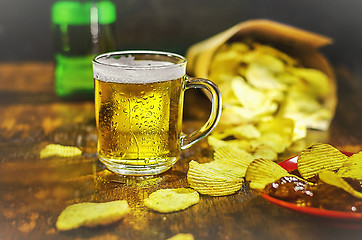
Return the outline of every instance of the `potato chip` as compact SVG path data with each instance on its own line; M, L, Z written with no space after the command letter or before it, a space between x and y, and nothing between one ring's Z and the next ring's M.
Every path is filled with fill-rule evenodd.
M362 180L362 151L361 151L358 153L354 154L347 159L343 164L341 168L338 170L337 175L341 177L345 177L352 178L359 180Z
M291 141L286 141L286 139L282 136L280 134L272 133L263 133L260 138L251 140L250 142L253 148L254 149L255 149L259 146L263 145L264 146L268 146L274 151L277 153L281 153L285 151L287 147L289 147L291 143Z
M254 148L251 145L249 140L247 139L243 139L227 140L227 141L219 139L220 138L215 137L216 134L216 136L219 135L214 133L207 138L208 140L209 145L214 149L216 149L223 146L228 146L233 147L244 150L248 152L252 152Z
M225 146L215 149L213 157L215 162L223 163L229 166L239 168L245 168L245 172L248 166L254 159L254 157L249 153L242 149L231 146Z
M226 163L218 161L213 161L209 163L200 164L193 160L189 162L189 169L187 175L187 180L190 185L190 187L202 194L213 196L223 196L232 194L238 191L241 187L243 183L243 176L245 175L245 171L244 167L238 167L230 166Z
M189 167L188 176L191 175L196 178L203 179L208 179L216 182L221 181L219 182L226 181L235 181L239 182L239 179L245 175L245 167L236 165L230 166L228 162L217 161L213 161L206 163L201 164L193 160L189 162Z
M255 51L250 52L249 57L248 54L245 54L244 61L247 62L249 67L255 65L253 66L258 66L264 68L266 73L267 72L273 74L286 71L285 70L285 65L282 60L275 56L261 52L257 50L253 50ZM264 88L267 86L262 86L260 87ZM260 86L258 85L257 85L251 84L255 86Z
M215 128L215 132L216 132L220 129L224 129L231 126L241 125L249 122L252 118L251 116L247 116L243 111L241 107L235 106L226 106L228 107L223 107L222 114L221 112L220 124Z
M244 124L244 123L257 122L261 121L266 116L268 116L275 113L276 112L278 108L278 104L272 101L268 100L265 101L263 105L254 108L242 107L236 106L228 107L228 109L232 115L229 117L233 117L237 119L239 123ZM221 118L224 119L222 114ZM236 122L235 119L234 122Z
M341 188L355 197L362 199L362 193L357 191L348 183L341 177L332 171L328 170L323 170L319 172L319 179L324 182L331 185Z
M240 139L245 138L249 139L256 138L260 137L260 132L254 125L250 124L242 124L244 125L240 125L233 128L228 128L223 131L223 138L230 136L233 136Z
M269 89L267 90L263 90L263 94L266 95L267 99L271 99L270 100L279 104L284 101L286 95L285 91L281 91L277 89Z
M61 231L65 231L74 229L78 228L82 226L90 227L94 227L100 225L106 225L117 221L121 219L131 211L126 200L120 200L118 201L114 201L102 203L92 203L88 202L71 205L65 208L61 213L58 218L56 222L56 228Z
M210 135L209 135L207 139L208 140L208 144L214 149L225 146L229 146L239 148L248 151L247 149L251 149L250 143L246 140L228 140L228 141L220 139L220 134L215 133Z
M231 81L230 80L234 77L232 76L223 75L219 77L227 79L224 83L220 83L218 86L219 89L223 100L226 100L228 103L228 105L238 105L239 103L239 101L235 95L232 89L231 85ZM226 106L225 103L224 106Z
M248 68L246 70L245 76L249 84L257 89L278 90L283 91L287 89L287 86L276 77L271 69L264 65L257 64L253 63L255 64L249 64ZM280 72L280 70L273 70Z
M240 42L232 42L232 43L227 46L229 46L229 50L234 52L238 52L239 54L243 54L248 52L250 49L250 48L246 43Z
M347 156L342 153L331 145L321 143L317 143L304 150L298 155L298 159L297 166L299 172L303 178L308 179L316 175L322 170L331 170L333 171L339 169L347 159Z
M294 132L294 124L293 120L285 118L275 118L269 121L261 122L257 125L257 127L261 133L261 137L253 141L252 145L256 147L260 145L265 145L271 147L275 152L280 153L284 152L292 143L293 136Z
M306 137L307 133L307 127L303 124L301 124L297 122L295 122L295 126L293 132L292 142L297 142L297 141L302 139Z
M71 146L65 146L58 144L48 144L47 146L40 151L40 158L45 158L53 156L64 157L71 157L78 156L82 154L82 152L79 148Z
M150 194L148 198L144 199L145 206L155 211L163 213L168 213L183 210L199 202L199 194L195 191L191 189L187 188L179 188L175 189L161 189L154 192Z
M205 191L210 191L210 192L214 191L229 192L230 195L235 192L241 188L243 181L244 181L242 177L237 177L236 175L229 172L226 176L222 174L222 169L219 171L215 171L215 169L206 169L211 166L204 166L203 164L199 164L202 166L191 166L192 170L188 174L188 182L193 189L203 194L206 193L198 191L201 189ZM206 176L210 173L216 174L214 176ZM214 192L214 194L205 194L208 195L221 195Z
M192 234L188 233L179 233L167 239L168 240L194 240L194 238Z
M325 130L328 128L330 120L332 117L332 113L316 99L307 92L305 92L298 90L293 90L296 88L291 88L287 95L278 112L279 116L292 119L296 122L296 125L309 127L315 129Z
M216 76L223 75L236 76L239 65L239 63L242 59L242 57L239 52L233 51L224 51L220 50L215 56L210 66L210 78L215 78Z
M233 90L236 97L241 105L250 109L255 109L261 107L268 100L261 90L260 91L247 84L243 78L241 77L234 77L232 80L232 85L231 83L232 90Z
M281 178L282 177L290 175L288 172L276 163L272 161L264 159L255 159L249 166L247 169L246 173L245 178L249 183L250 188L261 190L265 188L266 185L275 181Z
M220 147L228 145L229 144L225 141L218 138L213 135L209 135L207 138L208 144L214 148L215 149L219 147Z
M262 158L266 160L276 161L278 159L278 155L276 151L273 150L273 148L267 145L261 145L257 146L253 154L253 158L255 159Z
M294 127L294 123L293 120L285 118L275 118L269 121L261 122L257 125L257 127L261 133L268 133L273 132L271 133L276 133L282 136L285 136L285 139L291 139Z
M322 72L320 70L308 68L295 68L291 70L294 74L294 75L302 79L308 84L308 88L310 92L311 92L316 96L320 98L323 98L327 96L330 91L330 85L328 77Z
M252 44L254 49L263 53L266 54L274 56L278 58L284 62L289 66L294 66L299 65L299 63L298 61L287 54L275 48L268 45L261 44L256 42L255 42Z
M227 196L235 193L241 189L242 185L243 184L232 183L230 184L226 185L219 185L215 186L209 185L204 186L202 185L198 185L194 184L193 188L199 192L201 194L215 197L222 196Z
M300 82L300 78L287 71L283 72L280 72L276 74L276 78L282 83L290 86L295 84L299 82ZM287 89L290 90L290 89L291 88Z

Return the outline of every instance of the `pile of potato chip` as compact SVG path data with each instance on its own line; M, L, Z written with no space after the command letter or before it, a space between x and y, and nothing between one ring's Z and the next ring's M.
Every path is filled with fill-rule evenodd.
M250 162L254 159L252 155L241 149L226 146L217 148L214 153L213 161L201 164L193 160L189 162L189 169L187 175L187 179L190 186L201 194L213 196L221 196L233 194L241 188L243 183L246 170Z
M349 157L342 153L331 145L327 144L317 143L304 150L298 155L297 168L301 178L288 172L276 163L272 161L261 159L255 159L247 169L245 178L249 183L251 188L262 190L264 189L266 185L274 182L285 176L292 176L299 179L307 184L316 184L309 179L317 176L320 181L342 189L357 198L362 199L362 192L360 192L355 189L346 181L342 178L353 178L360 181L362 180L362 151Z
M317 143L302 151L298 156L298 170L302 178L290 173L279 165L265 154L258 152L251 154L244 150L231 145L226 141L213 139L215 147L216 146L212 162L206 163L199 163L193 160L189 162L189 170L187 174L187 179L190 187L202 194L212 196L223 196L232 194L241 189L245 180L248 182L250 188L258 190L263 190L265 186L278 180L283 177L292 176L308 184L313 184L312 182L308 182L310 178L318 176L321 181L341 188L356 197L362 198L362 193L356 191L342 178L347 177L362 180L362 151L349 157L344 154L329 144Z
M331 91L331 85L328 76L318 69L305 68L294 58L279 50L270 46L251 41L244 42L234 42L222 45L215 54L212 60L209 71L209 78L219 86L223 100L223 110L220 122L209 139L209 143L214 147L215 140L232 140L233 145L252 153L261 146L265 149L267 148L277 154L283 152L294 142L305 137L307 128L326 130L334 114L324 104Z
M240 190L243 184L246 171L249 165L254 160L254 156L244 150L239 148L227 145L222 145L215 148L213 159L211 162L201 164L193 160L189 162L189 169L187 175L187 179L190 187L202 194L212 196L223 196L232 194Z

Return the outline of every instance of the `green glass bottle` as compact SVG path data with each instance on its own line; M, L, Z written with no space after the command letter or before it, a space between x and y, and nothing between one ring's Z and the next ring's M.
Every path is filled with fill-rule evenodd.
M115 50L115 33L116 9L114 3L108 0L93 1L89 0L61 0L54 3L52 7L52 21L55 57L55 91L58 96L65 99L92 99L94 96L94 88L92 68L92 59L98 54Z

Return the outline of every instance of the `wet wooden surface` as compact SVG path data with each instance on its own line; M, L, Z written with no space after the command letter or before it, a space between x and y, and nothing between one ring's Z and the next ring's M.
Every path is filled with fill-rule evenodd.
M147 210L142 200L155 190L163 188L188 187L186 176L189 160L195 159L201 162L207 162L212 153L205 140L183 152L181 160L170 170L163 174L155 177L133 178L119 176L110 172L97 160L94 110L93 101L62 101L53 94L53 66L49 63L7 63L0 66L0 239L166 239L178 233L191 233L197 239L355 239L362 239L362 222L333 220L301 214L269 203L258 194L245 188L231 196L219 197L201 196L200 202L192 207L176 213L162 214ZM345 151L360 151L362 146L361 125L362 100L360 92L354 86L355 79L351 79L344 69L337 70L337 77L339 81L339 103L336 114L329 131L312 133L306 138L307 143L318 141L328 142ZM108 226L95 228L82 228L66 232L56 231L55 222L60 212L68 205L81 202L103 202L120 199L126 199L132 209L131 213L123 220ZM40 159L39 151L49 143L77 146L83 150L82 156L67 158L55 157ZM202 123L202 108L208 108L201 105L200 109L187 112L188 121L185 122L185 130L197 129ZM190 95L187 101L203 102L199 95ZM283 158L293 154L288 152Z

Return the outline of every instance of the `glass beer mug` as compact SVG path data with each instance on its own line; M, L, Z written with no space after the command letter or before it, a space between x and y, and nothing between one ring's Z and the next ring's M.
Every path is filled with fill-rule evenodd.
M152 51L121 51L99 55L93 61L93 69L95 81L95 112L97 127L97 149L100 161L104 163L109 170L122 175L152 175L161 173L169 169L179 159L181 150L186 149L209 134L219 121L222 107L221 95L216 85L210 81L205 79L190 78L186 74L186 59L182 56L172 53ZM203 88L211 94L212 108L209 119L199 130L189 135L182 134L182 120L184 91L191 88Z

